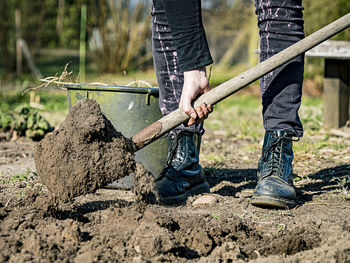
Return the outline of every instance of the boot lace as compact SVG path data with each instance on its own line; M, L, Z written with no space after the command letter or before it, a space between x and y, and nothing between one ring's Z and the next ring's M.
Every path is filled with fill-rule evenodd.
M281 136L277 137L272 141L270 143L264 150L262 156L264 161L267 162L267 171L269 172L262 176L261 180L262 179L269 176L273 174L276 174L281 177L283 175L285 166L285 162L283 158L282 157L283 146L283 142L287 140L288 141L295 142L300 140L300 138L296 133L292 134L297 138L295 139L286 133ZM280 156L278 157L280 158L276 158L276 155Z

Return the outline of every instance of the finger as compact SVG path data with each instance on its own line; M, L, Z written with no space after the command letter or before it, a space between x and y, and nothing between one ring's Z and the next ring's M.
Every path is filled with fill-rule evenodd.
M209 91L210 91L210 87L211 86L207 85L203 88L202 87L199 94L203 94Z
M187 126L191 126L195 124L196 122L196 120L192 118L190 118L187 124Z
M195 120L197 124L200 124L205 118L206 120L206 117L203 112L202 108L202 104L200 107L199 105L196 109L196 113L197 111L198 118Z
M207 106L207 107L210 113L213 112L213 108L211 104L210 104L208 105Z
M194 117L190 117L190 118L187 123L186 125L189 126L193 125L194 124L195 124L198 119L198 117L194 110L192 111L195 113L191 113L190 116L196 116L193 118Z
M193 119L195 120L197 118L197 114L195 110L193 108L191 104L191 100L187 98L185 100L184 98L181 104L180 102L182 110Z
M198 117L196 112L193 108L190 103L190 101L183 100L181 104L181 107L184 112L188 115L190 116L190 118L186 124L186 126L190 126L194 124L195 124Z
M205 103L200 105L201 108L205 119L208 117L209 113L209 111L206 104Z
M196 107L196 112L199 119L202 119L204 116L201 106L197 106L199 107Z

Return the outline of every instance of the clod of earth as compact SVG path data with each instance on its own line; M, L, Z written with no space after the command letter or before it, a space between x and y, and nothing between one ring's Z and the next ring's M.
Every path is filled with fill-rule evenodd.
M43 184L45 184L54 196L63 201L68 201L77 196L95 192L96 190L113 181L135 172L136 164L134 158L135 147L132 141L126 138L114 128L110 121L103 115L99 106L95 100L86 99L76 103L65 120L58 129L49 134L35 146L34 155L35 166Z

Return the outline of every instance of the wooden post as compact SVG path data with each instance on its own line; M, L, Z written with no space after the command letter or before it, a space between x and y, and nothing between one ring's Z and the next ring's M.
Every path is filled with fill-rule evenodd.
M81 83L85 83L85 71L86 51L86 26L87 10L87 6L84 4L83 3L81 10L81 22L80 41L80 81Z
M21 14L19 9L16 9L15 12L15 21L16 39L16 71L18 76L20 76L22 73L22 57L21 38L22 38L21 33Z
M324 125L326 129L337 128L344 126L349 119L349 106L350 80L349 76L350 72L349 60L331 59L325 59L324 84Z

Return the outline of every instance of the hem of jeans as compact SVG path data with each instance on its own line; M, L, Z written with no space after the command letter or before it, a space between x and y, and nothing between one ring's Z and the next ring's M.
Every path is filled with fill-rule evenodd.
M265 132L281 131L286 131L286 132L301 138L302 136L303 138L303 130L296 130L292 128L276 128L274 129L264 129L267 131Z
M202 136L205 132L204 128L202 128L198 131L196 131L196 129L193 124L192 126L188 127L185 126L181 127L177 127L169 131L169 134L174 133L178 134L179 133L183 131L190 132L188 133L196 134Z

